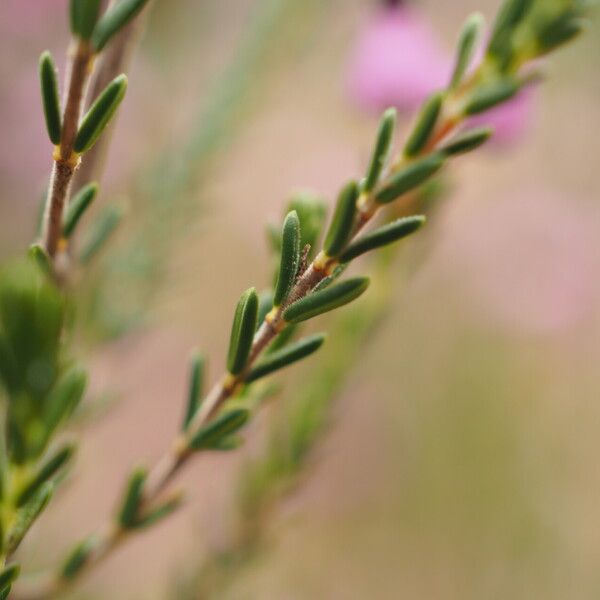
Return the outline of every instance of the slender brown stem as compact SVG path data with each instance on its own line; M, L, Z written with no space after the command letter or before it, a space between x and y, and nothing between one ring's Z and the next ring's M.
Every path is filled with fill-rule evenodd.
M61 142L55 149L53 157L54 161L46 204L42 237L42 243L49 256L54 258L58 250L62 232L62 217L65 205L68 200L73 175L79 163L79 157L73 150L74 145L94 55L88 42L79 39L72 52L67 78L66 99L62 122Z
M263 352L280 332L287 326L282 314L287 306L310 293L318 283L330 274L338 262L321 252L299 277L285 302L265 318L255 335L245 370L240 375L234 376L226 373L220 377L209 392L184 432L177 436L169 449L156 464L151 471L144 487L144 492L139 509L142 513L161 500L162 494L169 484L195 453L191 451L189 443L196 433L216 416L227 401L232 398L243 383L245 376ZM97 544L87 558L85 572L105 558L118 544L127 539L131 531L120 528L111 520L101 528L96 536ZM16 594L19 599L34 600L49 597L73 583L73 579L64 579L59 574L47 579L45 587L40 586L35 596L30 592ZM374 194L370 193L359 202L360 213L352 235L353 240L367 224L375 217L380 207L374 200ZM443 139L460 123L456 118L440 124L441 135L437 136L438 141ZM398 168L397 164L385 173L384 180ZM435 151L436 142L427 151Z

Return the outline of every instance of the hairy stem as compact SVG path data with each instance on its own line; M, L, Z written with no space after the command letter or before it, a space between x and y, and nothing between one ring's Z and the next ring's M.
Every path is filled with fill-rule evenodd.
M66 100L63 114L61 139L60 144L56 147L53 155L54 163L46 203L42 234L42 245L50 257L54 258L58 250L62 232L62 215L67 202L74 173L79 164L80 159L73 149L93 61L94 54L89 43L83 40L79 40L72 50L69 65L66 89Z

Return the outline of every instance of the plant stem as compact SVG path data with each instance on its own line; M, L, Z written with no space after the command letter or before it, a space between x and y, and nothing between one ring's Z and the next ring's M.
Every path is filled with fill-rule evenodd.
M50 257L54 258L58 250L62 232L62 215L68 198L73 175L79 164L81 158L72 150L76 136L94 55L90 44L83 40L78 40L71 53L68 71L66 91L66 101L63 114L61 140L59 145L55 149L53 155L54 161L45 209L42 237L42 245Z
M158 502L163 491L195 453L190 449L189 442L199 430L213 419L228 400L233 397L244 381L246 375L257 359L286 325L282 315L286 307L310 293L318 283L328 276L337 264L336 260L328 257L321 251L298 279L285 302L266 317L256 333L245 370L236 376L226 373L221 376L209 392L191 421L186 431L177 436L169 449L152 469L146 482L140 508L141 513ZM96 537L98 543L88 557L85 568L81 570L77 577L105 558L120 542L124 541L133 530L123 530L111 522L102 527ZM363 204L366 208L361 212L352 237L356 237L365 225L371 221L378 212L379 206L374 201L374 194L369 194L364 199ZM66 580L58 575L47 580L46 588L39 595L25 594L17 597L28 600L47 597L71 584L74 579ZM440 126L440 131L444 131L444 137L459 123L453 119L451 126L444 122ZM395 165L384 177L389 177L397 167ZM427 151L435 151L435 146Z

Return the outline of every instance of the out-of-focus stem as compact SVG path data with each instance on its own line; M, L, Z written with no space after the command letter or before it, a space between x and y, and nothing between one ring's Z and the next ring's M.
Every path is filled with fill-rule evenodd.
M122 30L118 32L104 51L100 55L91 86L90 99L96 98L116 76L126 71L137 43L142 33L145 23L145 17L148 13L149 2L142 13L126 25ZM74 193L93 180L97 180L102 172L106 156L110 143L116 120L112 119L99 140L85 155L74 177L73 188Z

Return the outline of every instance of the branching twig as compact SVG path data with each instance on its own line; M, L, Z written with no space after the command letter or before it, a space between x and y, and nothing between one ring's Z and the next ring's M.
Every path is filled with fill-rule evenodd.
M171 511L174 503L165 502L163 491L196 451L212 447L210 435L227 415L221 410L251 378L257 360L290 322L306 319L343 304L342 297L319 293L307 298L327 278L333 279L337 269L365 251L379 247L397 239L398 224L361 237L360 243L350 244L386 203L402 199L435 174L450 157L475 149L489 138L489 130L473 129L446 142L468 116L480 113L511 98L525 84L518 71L524 62L537 57L574 37L580 29L571 12L561 13L556 22L540 23L531 44L525 44L518 53L511 37L530 7L515 0L506 0L503 10L496 22L486 56L472 76L464 77L473 53L477 22L469 22L460 39L457 66L448 89L432 97L424 106L400 157L388 165L388 152L393 132L393 117L385 113L369 172L360 187L353 183L342 193L323 249L296 280L298 256L284 265L285 251L282 256L285 292L276 300L281 288L278 282L273 309L267 314L254 336L258 301L255 291L249 289L238 306L227 372L221 376L163 457L149 473L138 471L132 475L118 519L111 519L90 539L93 543L74 553L60 572L48 578L37 592L21 595L27 598L47 597L64 588L111 553L114 548L154 514L161 516ZM80 110L90 56L86 46L80 44L74 58L61 142L56 159L56 177L51 190L44 242L49 254L53 257L59 241L53 237L54 211L60 216L78 157L73 152L73 127ZM299 241L297 228L288 239L288 249ZM347 302L358 296L350 296L340 283L335 294L346 294ZM325 301L320 312L314 301ZM293 212L287 216L298 221L297 215Z
M176 438L169 449L151 471L145 485L139 511L143 512L160 502L161 496L167 486L196 452L190 448L190 441L198 431L215 417L226 402L231 399L244 383L245 377L252 366L274 339L287 326L282 316L286 307L309 294L323 279L330 275L338 262L321 251L298 280L284 303L267 316L255 335L247 365L243 372L236 376L227 373L221 376L207 395L200 408L190 422L187 430ZM80 570L78 576L103 560L121 543L128 537L132 530L119 528L110 519L94 537L96 542L86 558L85 567ZM59 590L63 589L73 581L58 574L47 579L39 593L19 596L24 599L31 599L49 597ZM363 208L354 231L353 238L373 219L379 209L372 193L364 196L362 204ZM448 131L447 125L443 122L440 127ZM395 171L391 170L386 177L391 177ZM427 152L432 153L436 148L430 148Z

